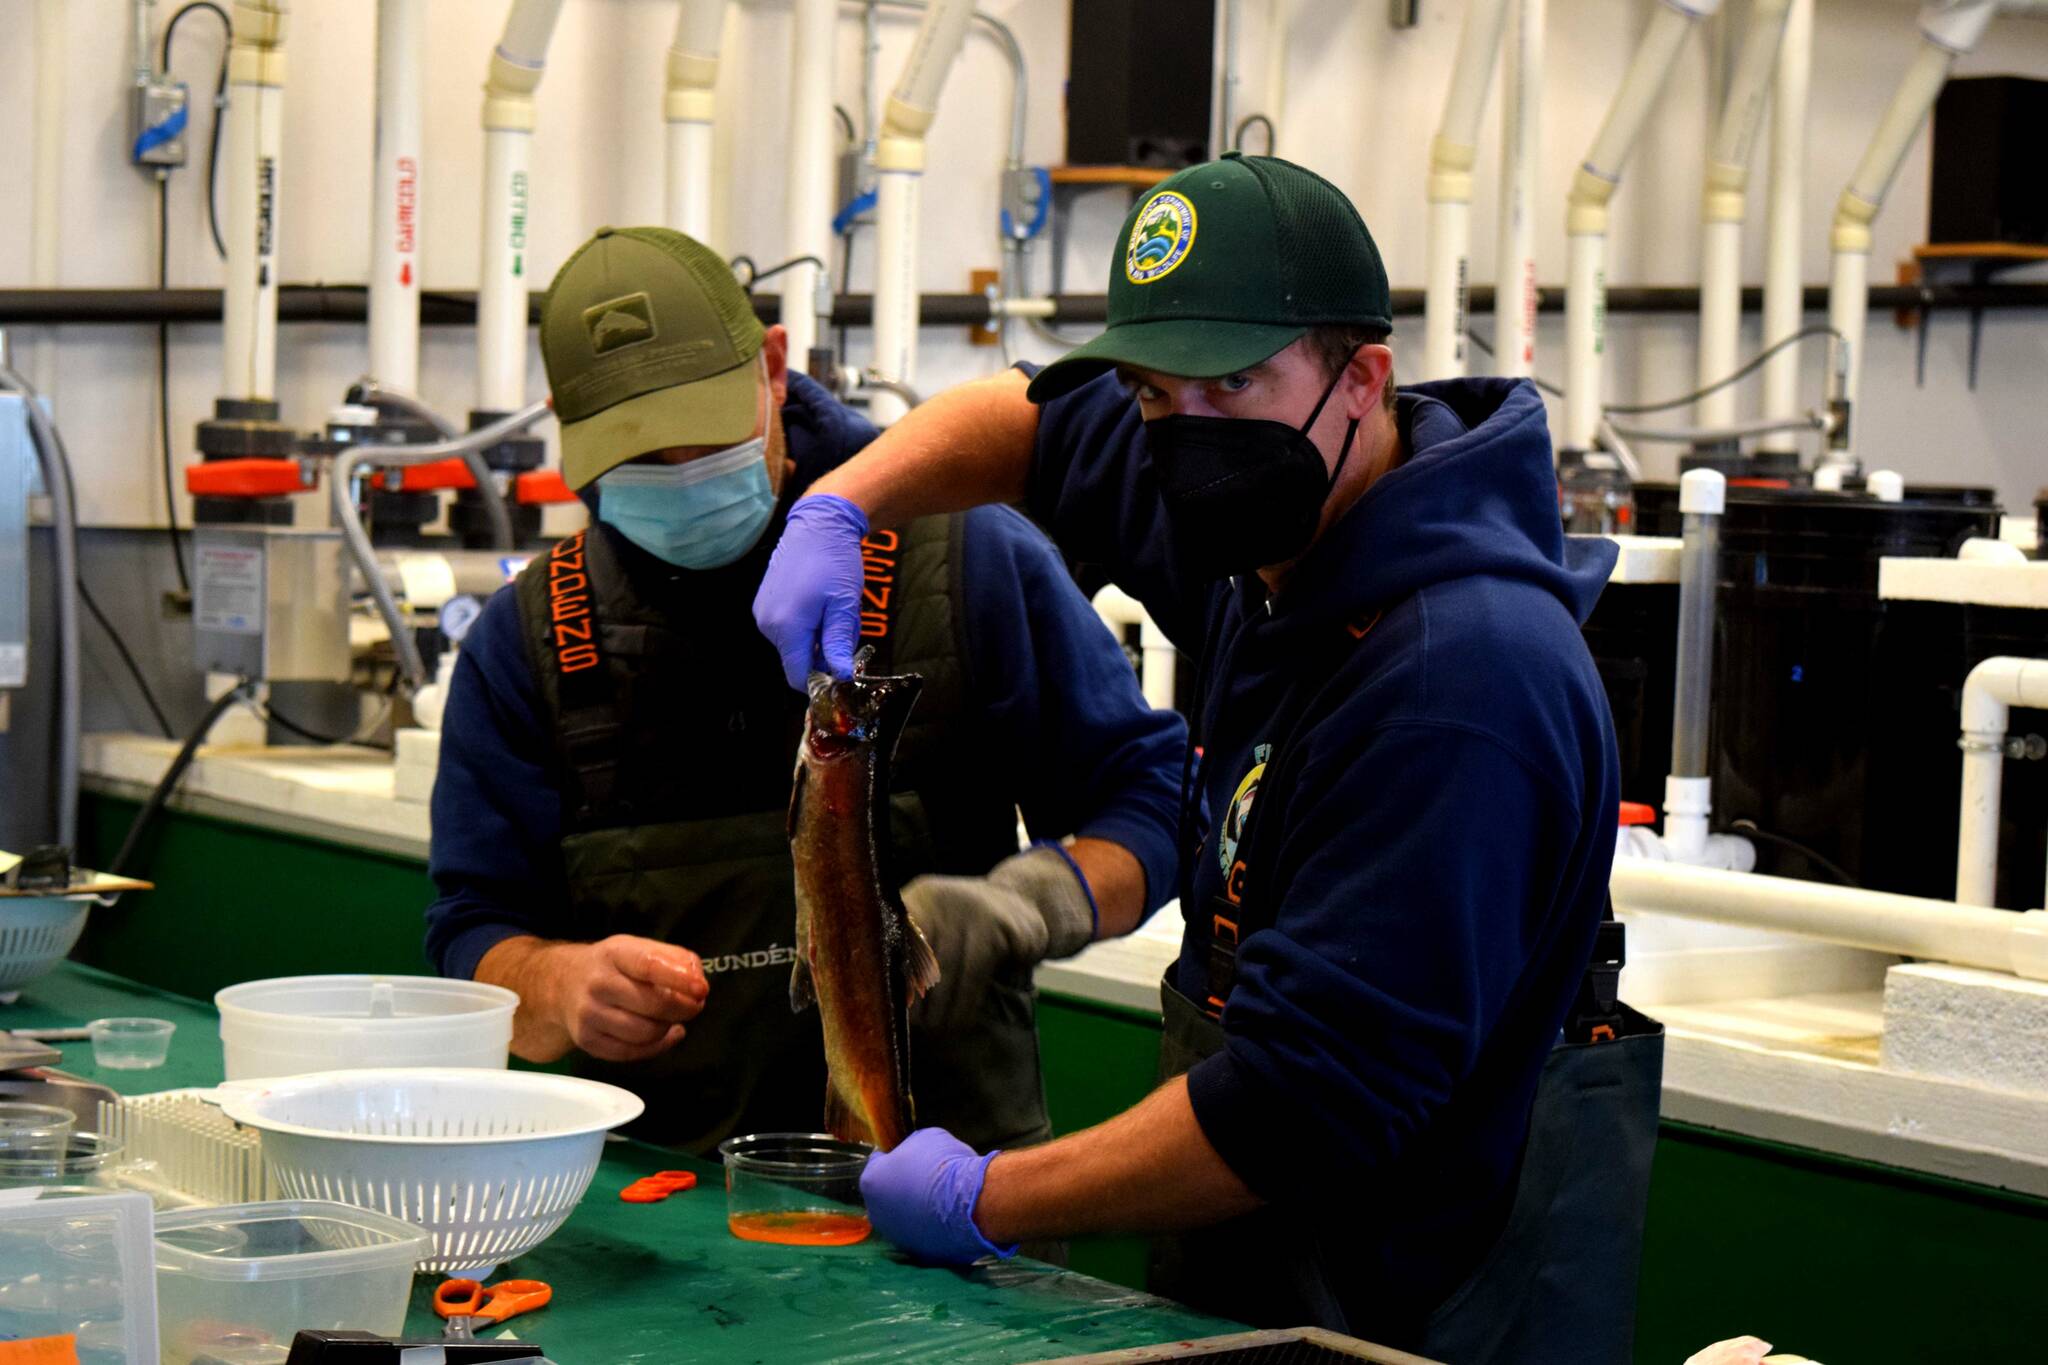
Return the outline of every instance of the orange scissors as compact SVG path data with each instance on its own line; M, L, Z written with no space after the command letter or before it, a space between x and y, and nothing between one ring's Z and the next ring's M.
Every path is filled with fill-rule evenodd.
M452 1340L471 1340L478 1326L499 1323L508 1318L546 1306L552 1299L551 1285L541 1281L518 1279L502 1281L487 1287L473 1279L451 1278L436 1288L433 1301L434 1311L448 1322L443 1337Z

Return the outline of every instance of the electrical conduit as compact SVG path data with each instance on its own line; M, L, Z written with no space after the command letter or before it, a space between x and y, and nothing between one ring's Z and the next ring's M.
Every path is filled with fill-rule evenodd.
M895 89L886 101L877 157L877 257L873 329L874 368L889 380L914 385L919 318L918 271L919 213L926 138L946 76L957 58L973 13L972 0L934 0L923 17ZM878 392L870 407L871 418L885 426L907 410L900 397Z
M1667 84L1682 44L1694 25L1715 13L1721 0L1665 0L1656 8L1589 153L1575 175L1568 199L1567 352L1566 407L1562 449L1583 454L1595 447L1602 410L1602 359L1604 348L1605 296L1604 263L1609 203L1633 147L1658 95Z
M477 331L478 355L477 408L486 411L511 411L522 405L527 364L528 269L530 264L529 177L532 133L535 123L534 93L544 73L545 53L563 0L514 0L501 37L491 56L482 113L485 141Z

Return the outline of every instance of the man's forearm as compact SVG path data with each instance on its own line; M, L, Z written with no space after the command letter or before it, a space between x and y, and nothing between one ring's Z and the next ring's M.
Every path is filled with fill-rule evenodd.
M1209 1224L1255 1210L1262 1202L1224 1162L1203 1133L1188 1098L1185 1078L1176 1078L1130 1110L1098 1126L1042 1146L1003 1153L989 1165L974 1217L983 1235L996 1244L1115 1233L1170 1232Z
M552 1004L554 982L548 959L565 944L525 935L504 939L488 950L478 964L475 980L514 991L521 999L514 1018L511 1052L529 1062L555 1061L571 1050L572 1042Z
M856 503L874 526L900 526L917 517L959 511L984 504L1016 502L1026 493L1038 412L1025 396L1028 380L1013 370L943 392L900 418L854 459L812 484L810 492L835 494Z
M1098 918L1096 934L1097 940L1121 937L1136 928L1143 914L1146 884L1145 872L1137 857L1122 845L1107 839L1077 837L1065 848L1080 871L1095 905Z

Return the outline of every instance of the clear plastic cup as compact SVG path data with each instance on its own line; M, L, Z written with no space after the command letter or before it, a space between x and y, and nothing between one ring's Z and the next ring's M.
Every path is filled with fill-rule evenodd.
M88 1027L96 1066L113 1070L149 1069L164 1065L175 1026L173 1022L154 1018L126 1017L95 1020Z
M0 1160L48 1165L53 1174L67 1156L76 1116L69 1110L53 1106L14 1101L0 1102Z
M729 1231L742 1240L800 1246L841 1246L863 1241L871 1231L859 1188L860 1177L872 1148L819 1134L760 1134L730 1138L719 1147L726 1174Z

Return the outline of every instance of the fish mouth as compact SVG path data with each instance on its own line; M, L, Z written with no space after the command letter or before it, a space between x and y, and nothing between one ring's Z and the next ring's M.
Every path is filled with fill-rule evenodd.
M809 684L810 702L806 742L812 752L825 759L867 743L878 743L887 751L892 750L922 689L922 677L915 674L885 675L859 675L839 681L822 674L814 674Z

